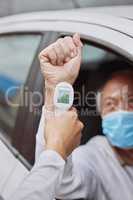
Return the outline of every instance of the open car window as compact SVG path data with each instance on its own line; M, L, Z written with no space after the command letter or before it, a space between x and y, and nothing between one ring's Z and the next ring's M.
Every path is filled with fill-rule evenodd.
M79 115L81 119L84 123L85 127L83 131L82 143L83 143L87 142L90 138L94 136L102 133L100 117L99 113L97 109L96 98L97 92L105 81L113 71L117 70L126 69L133 66L126 60L126 59L112 51L105 48L96 44L94 44L88 41L83 40L84 46L83 45L82 60L81 69L77 80L74 86L75 92L75 100L74 104L77 108L79 111Z

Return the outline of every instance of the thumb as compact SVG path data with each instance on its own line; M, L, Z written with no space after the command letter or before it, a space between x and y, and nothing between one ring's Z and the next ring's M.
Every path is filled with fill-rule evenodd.
M73 40L74 44L78 47L83 47L83 45L80 38L80 34L79 33L75 33L73 36Z
M82 50L81 46L78 46L77 49L77 54L72 60L72 62L78 65L79 64L81 64Z

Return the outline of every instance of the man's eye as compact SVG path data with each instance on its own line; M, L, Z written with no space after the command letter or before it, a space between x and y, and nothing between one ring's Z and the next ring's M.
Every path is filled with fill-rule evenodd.
M106 108L107 107L109 107L113 106L113 102L111 101L109 101L105 103Z

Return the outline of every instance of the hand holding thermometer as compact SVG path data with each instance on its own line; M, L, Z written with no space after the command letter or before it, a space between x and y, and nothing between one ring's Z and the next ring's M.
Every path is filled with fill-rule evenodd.
M61 83L57 84L55 89L54 96L54 102L55 110L55 114L57 114L57 115L62 113L68 110L72 107L74 98L74 91L72 85L66 82L59 82Z

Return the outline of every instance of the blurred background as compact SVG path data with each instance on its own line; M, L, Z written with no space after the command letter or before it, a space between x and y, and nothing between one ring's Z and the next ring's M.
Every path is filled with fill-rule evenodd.
M77 8L86 7L106 6L117 5L128 5L133 4L133 0L36 0L0 0L0 17L9 15L21 13L26 12L41 11L48 10L67 9Z

